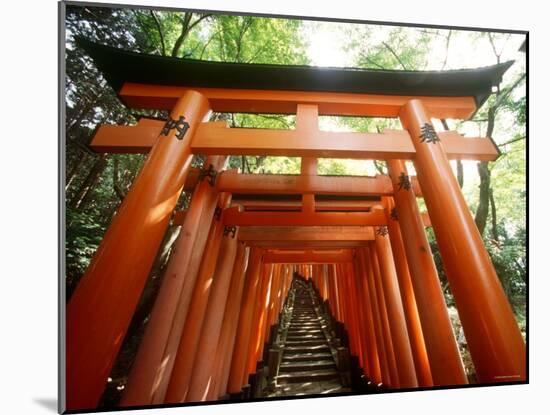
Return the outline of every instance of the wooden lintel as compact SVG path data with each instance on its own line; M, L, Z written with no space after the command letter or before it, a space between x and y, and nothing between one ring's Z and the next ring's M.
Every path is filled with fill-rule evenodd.
M161 120L146 118L141 118L135 126L113 125L105 124L100 126L96 131L89 146L96 152L101 153L128 153L147 154L157 139L165 122Z
M383 210L374 210L370 212L316 212L312 213L296 212L239 212L238 208L233 207L225 210L223 216L223 221L225 225L248 226L378 226L387 224Z
M244 211L302 211L302 201L274 201L270 200L236 199L235 198L231 200L233 206L239 205L243 207ZM362 200L316 200L315 205L315 211L369 211L373 205L380 204L380 201Z
M419 137L411 138L408 132L403 130L385 130L381 133L332 132L311 129L281 130L245 128L225 128L218 124L203 123L198 129L191 144L192 151L199 154L214 155L262 155L299 157L371 159L380 160L399 159L414 160L415 150L411 140ZM449 159L466 159L492 161L498 157L499 153L493 142L487 138L464 137L453 130L438 133Z
M217 182L217 187L220 192L255 194L297 194L310 193L320 195L376 196L393 195L393 189L389 176L379 175L374 177L354 176L329 176L277 175L239 174L227 171L221 173ZM415 176L411 182L416 196L421 196L421 190ZM328 207L317 210L333 210Z
M246 243L247 246L254 247L258 247L263 249L276 248L294 248L298 247L303 248L314 248L312 249L327 248L331 249L340 248L349 248L366 247L372 240L360 240L356 241L303 241L298 244L292 241L251 241Z
M271 241L269 242L286 241L296 243L301 243L311 241L337 241L337 242L374 240L374 231L372 227L368 226L314 226L308 227L286 226L246 226L239 229L239 240L251 242Z
M200 92L208 99L212 110L218 112L270 113L295 114L297 104L310 104L318 106L320 115L360 116L379 117L397 117L402 106L411 99L421 99L433 118L468 119L476 109L475 100L471 97L420 97L347 93L260 90L209 88L190 88L182 86L167 86L140 84L126 82L120 90L118 95L129 107L142 108L172 109L177 99L190 89Z
M288 242L289 244L304 243L308 243L315 246L314 242L324 242L319 245L327 245L325 242L331 242L330 246L335 246L345 243L350 243L355 246L354 242L362 242L374 239L374 229L370 226L348 226L302 227L294 226L290 227L280 226L273 227L267 226L243 226L239 234L239 239L251 244L267 246L271 243ZM177 226L182 226L184 222L187 212L186 210L179 210L174 213L173 224ZM423 223L425 227L431 227L431 222L427 212L422 212L421 215Z
M339 250L268 250L263 254L262 261L265 263L313 263L336 263L351 262L353 259L353 251L349 249L341 249Z
M393 159L414 159L415 151L408 132L400 130L386 130L381 134L369 133L329 132L312 129L288 130L229 128L222 122L208 122L200 124L195 134L191 147L194 154L219 155L260 155L372 159L384 160ZM124 153L147 153L157 138L163 125L163 121L143 118L134 126L101 125L91 141L90 147L97 152ZM439 132L449 159L467 159L487 161L495 160L499 156L498 149L489 138L478 138L464 137L453 131Z
M353 176L317 176L281 175L235 174L229 174L225 172L220 175L216 185L220 192L256 194L297 194L310 193L322 195L345 195L368 196L393 195L393 190L390 178L386 176L367 177Z

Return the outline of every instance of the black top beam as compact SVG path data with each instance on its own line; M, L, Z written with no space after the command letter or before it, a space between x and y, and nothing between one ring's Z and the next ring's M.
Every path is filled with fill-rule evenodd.
M331 68L290 65L231 63L185 59L144 54L122 50L92 42L83 38L77 38L76 43L88 53L115 91L119 91L124 82L180 86L244 89L282 90L393 95L453 97L460 96L473 96L478 109L492 92L492 87L499 84L505 71L512 65L513 61L481 68L443 71L419 71L371 70L352 68Z

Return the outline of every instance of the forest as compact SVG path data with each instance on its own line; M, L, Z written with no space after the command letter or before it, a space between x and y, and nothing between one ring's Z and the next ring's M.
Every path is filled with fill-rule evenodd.
M103 44L138 52L179 58L248 63L339 66L387 70L445 70L485 66L513 59L515 63L506 74L500 86L471 119L458 123L453 120L435 120L434 125L440 129L456 129L463 134L491 137L502 153L496 162L453 162L453 168L524 335L526 326L527 262L526 236L527 216L526 148L527 144L526 77L525 53L519 50L525 39L525 35L509 33L309 21L290 19L138 9L116 9L87 6L66 6L66 75L65 94L66 116L66 168L65 172L66 220L65 231L67 302L146 157L133 154L97 154L87 146L99 124L133 125L142 116L166 117L161 111L137 111L123 106L91 60L74 42L78 35ZM166 233L121 353L131 354L145 325L175 239L180 229L172 223ZM247 173L294 174L300 173L300 158L256 156L232 156L228 166ZM384 161L321 159L318 168L321 175L373 175L387 173ZM214 113L212 119L227 120L232 127L276 128L287 129L294 127L295 117L272 114L259 115ZM376 132L389 127L400 128L399 120L351 117L320 117L321 128L350 131ZM466 347L433 232L427 230L451 317L456 324L458 341ZM113 379L125 372L126 361L121 358L113 373ZM179 208L186 207L192 196L183 192L178 203ZM204 157L196 156L193 164L200 166ZM124 387L122 382L112 384L117 388ZM111 399L106 391L105 402Z

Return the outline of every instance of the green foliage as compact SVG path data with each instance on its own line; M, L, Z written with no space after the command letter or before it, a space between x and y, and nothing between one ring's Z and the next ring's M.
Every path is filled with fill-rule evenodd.
M497 209L497 214L502 225L507 234L513 236L526 229L526 205L527 201L526 182L526 157L525 139L515 142L507 146L507 150L493 165L491 171L491 175L493 183L493 192Z
M209 31L210 37L207 44L199 58L209 60L218 60L228 62L289 64L307 64L307 56L304 52L305 45L298 36L301 22L297 20L258 18L247 16L217 16Z
M427 56L430 50L430 45L433 41L435 36L426 31L403 27L387 27L375 26L358 29L353 27L349 32L350 40L348 49L355 54L355 65L364 68L389 70L393 69L400 70L421 70L427 66Z
M67 209L66 218L66 250L67 298L69 298L77 283L80 275L85 271L89 264L90 260L101 241L105 229L103 225L97 222L95 212L79 212L73 209Z

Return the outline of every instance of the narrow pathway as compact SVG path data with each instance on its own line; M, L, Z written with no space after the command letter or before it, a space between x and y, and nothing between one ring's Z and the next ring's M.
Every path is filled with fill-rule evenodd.
M313 394L343 393L351 390L342 386L340 376L324 330L322 321L316 312L313 303L311 290L299 285L295 285L294 305L283 348L282 360L279 369L279 374L276 378L277 390L272 396L291 396Z

